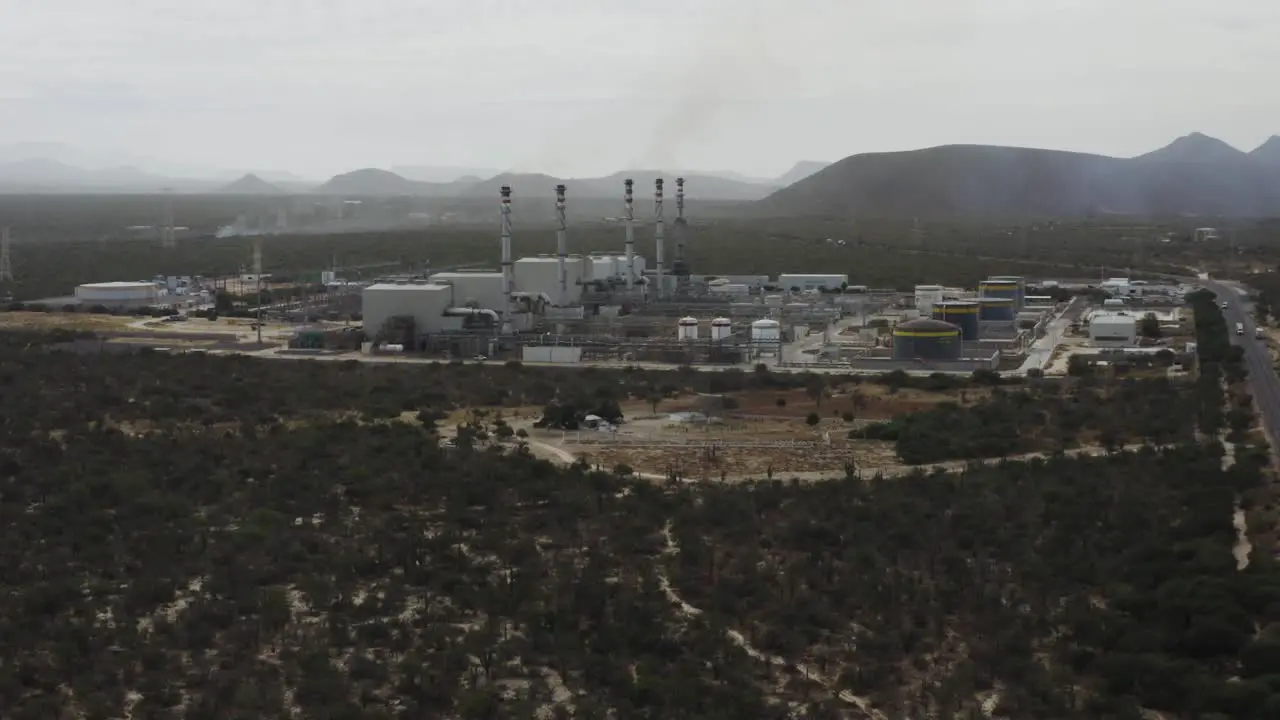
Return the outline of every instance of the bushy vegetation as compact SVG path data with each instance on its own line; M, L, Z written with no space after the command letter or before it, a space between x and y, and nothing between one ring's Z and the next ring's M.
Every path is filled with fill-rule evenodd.
M1127 378L1111 382L1093 378L1066 380L1036 380L1014 391L994 390L991 396L966 407L948 402L930 410L905 414L890 421L851 431L851 436L895 441L897 454L907 464L922 464L951 460L989 458L1099 444L1113 449L1125 444L1147 442L1158 445L1190 439L1197 405L1191 386L1160 378Z
M1258 548L1245 571L1236 571L1231 514L1235 498L1264 484L1265 455L1238 446L1235 466L1223 470L1221 445L1185 443L1163 451L1018 463L902 478L670 486L535 459L515 432L499 448L476 441L445 448L433 424L447 408L477 404L593 407L625 397L646 398L718 376L725 385L808 387L814 378L767 373L583 372L456 363L422 367L138 353L125 356L52 349L92 346L92 338L29 333L0 335L0 367L6 411L0 419L0 573L0 704L7 719L243 717L408 718L654 717L707 718L862 717L859 696L890 717L975 717L989 698L998 716L1022 718L1139 718L1143 708L1189 717L1271 718L1280 708L1280 577L1267 549ZM1158 414L1156 380L1104 384L1092 378L998 390L993 405L1024 394L1072 408L1072 391L1112 394L1078 403L1127 401L1138 419ZM1189 440L1196 405L1173 391L1169 439Z

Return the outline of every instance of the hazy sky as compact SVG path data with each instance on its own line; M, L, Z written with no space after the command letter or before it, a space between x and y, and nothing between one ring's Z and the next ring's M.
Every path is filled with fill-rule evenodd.
M317 177L358 167L417 163L539 170L568 175L602 174L626 167L728 169L775 176L800 159L837 159L848 154L962 142L1025 145L1133 155L1197 129L1249 150L1280 127L1280 3L1268 0L645 0L0 0L0 142L53 141L201 166L289 170Z

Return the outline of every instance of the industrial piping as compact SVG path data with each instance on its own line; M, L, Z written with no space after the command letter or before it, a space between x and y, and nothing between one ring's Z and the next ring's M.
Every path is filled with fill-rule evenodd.
M567 283L567 243L566 234L567 230L566 211L566 185L558 184L555 189L556 193L556 204L555 208L558 225L556 235L557 243L558 265L559 296L555 305L560 306L565 305L568 296Z
M513 271L511 247L511 188L505 185L500 188L502 225L501 242L501 267L503 278L503 292L505 320L502 329L504 333L511 333L514 326L513 284Z
M664 256L665 234L663 214L663 188L664 182L662 178L657 178L655 182L655 192L654 196L655 210L655 278L657 285L655 297L661 299L664 295Z
M624 179L625 241L626 289L629 291L633 290L634 278L634 224L633 187L634 183L632 179Z

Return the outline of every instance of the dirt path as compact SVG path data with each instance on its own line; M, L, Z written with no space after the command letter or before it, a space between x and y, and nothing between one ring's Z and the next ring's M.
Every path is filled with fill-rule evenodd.
M819 672L815 667L802 663L791 663L784 658L762 652L750 644L742 633L730 628L726 634L734 644L741 648L752 658L776 666L784 667L793 666L808 680L815 682L844 702L857 706L860 710L876 720L888 720L884 714L872 707L868 699L845 690L837 690L835 681ZM660 587L670 602L680 608L681 613L686 617L694 617L702 614L702 610L686 602L672 587L664 569L659 563L657 570ZM664 527L663 532L665 543L663 554L668 556L678 554L679 550L671 533L671 525L669 521Z
M1252 545L1248 537L1247 514L1240 504L1241 499L1237 498L1232 520L1237 538L1232 551L1236 561L1238 571L1243 571L1249 567L1249 557L1252 551ZM1229 469L1235 464L1235 446L1231 443L1223 442L1224 452L1222 459L1222 467L1224 471Z

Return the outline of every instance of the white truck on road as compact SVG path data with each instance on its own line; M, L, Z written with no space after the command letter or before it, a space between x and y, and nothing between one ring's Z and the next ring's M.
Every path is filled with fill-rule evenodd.
M1243 323L1236 322L1235 326L1236 334L1241 337L1244 333L1244 328Z
M1254 332L1255 339L1264 339L1265 335L1262 327L1258 326L1259 327L1255 327L1255 334Z

